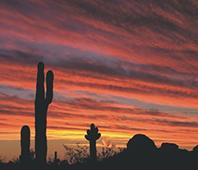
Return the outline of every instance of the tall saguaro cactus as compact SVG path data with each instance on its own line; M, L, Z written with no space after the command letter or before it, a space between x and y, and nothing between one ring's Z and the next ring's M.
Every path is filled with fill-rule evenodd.
M52 70L47 72L46 81L46 93L45 95L44 78L45 80L44 71L44 65L43 63L39 63L38 65L37 78L36 89L35 108L35 149L36 159L37 163L41 165L45 165L46 161L47 151L47 138L46 134L47 118L47 113L49 104L51 104L53 97L53 80L54 78Z
M26 125L22 127L21 130L21 151L20 160L22 164L27 164L30 160L30 130L29 126Z
M91 128L87 130L87 135L85 135L85 138L89 141L90 145L90 158L93 162L94 161L97 159L96 153L97 155L96 146L96 141L102 136L100 135L102 134L98 133L98 128L93 124L91 124L90 127Z

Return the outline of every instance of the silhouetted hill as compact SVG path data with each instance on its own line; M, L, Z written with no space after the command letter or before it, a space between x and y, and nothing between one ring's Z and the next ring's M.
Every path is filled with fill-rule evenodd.
M161 147L160 148L161 151L164 152L169 152L176 151L180 148L179 147L177 144L171 143L162 143Z
M198 145L194 147L193 150L194 152L198 154Z
M139 154L153 154L151 153L156 152L157 148L155 145L155 143L148 137L142 134L138 134L136 135L128 141L127 146L127 151L132 154L134 153Z

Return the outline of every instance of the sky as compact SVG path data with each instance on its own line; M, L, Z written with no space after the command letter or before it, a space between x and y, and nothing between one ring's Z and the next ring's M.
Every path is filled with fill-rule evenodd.
M55 75L54 88L54 99L48 110L48 141L53 143L49 150L63 150L62 143L71 144L85 144L84 134L91 123L96 123L103 137L98 142L102 147L110 144L116 146L126 146L127 141L135 134L139 133L148 135L159 146L164 142L175 142L182 148L191 149L198 143L198 9L198 0L75 0L0 0L0 7L0 136L1 150L0 155L10 158L17 155L19 151L20 128L24 125L29 125L31 129L31 138L34 139L34 103L37 63L41 61L45 63L45 71L52 69ZM8 154L12 144L14 152Z

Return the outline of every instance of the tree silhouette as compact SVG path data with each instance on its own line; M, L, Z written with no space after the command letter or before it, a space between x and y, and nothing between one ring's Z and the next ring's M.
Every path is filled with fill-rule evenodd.
M91 124L90 127L91 128L87 130L87 135L85 135L85 138L89 141L90 145L90 159L94 161L95 161L97 157L96 156L97 152L96 151L96 142L101 136L100 132L99 134L98 132L98 128L93 124Z
M44 65L43 63L39 63L38 66L37 78L36 89L35 108L35 148L36 160L38 164L43 165L46 163L47 149L47 138L46 134L47 118L47 112L49 104L52 102L53 96L53 80L54 78L52 70L47 72L46 81L46 93L45 95L44 78L45 78L44 73Z

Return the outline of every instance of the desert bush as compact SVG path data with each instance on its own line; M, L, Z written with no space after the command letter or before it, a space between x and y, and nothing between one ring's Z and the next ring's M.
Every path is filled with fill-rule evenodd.
M102 161L102 160L111 158L112 157L119 153L124 149L120 148L108 147L103 147L102 146L101 151L98 152L98 157L97 155L98 159L98 160Z
M69 164L82 163L87 161L89 156L88 151L88 147L86 146L77 144L76 146L71 146L63 145L65 150L65 158L68 162Z

